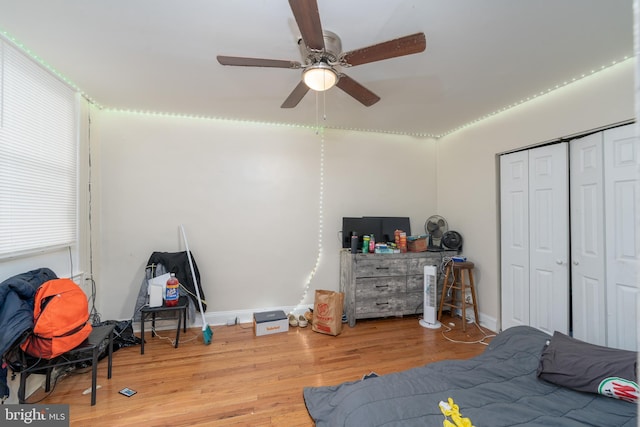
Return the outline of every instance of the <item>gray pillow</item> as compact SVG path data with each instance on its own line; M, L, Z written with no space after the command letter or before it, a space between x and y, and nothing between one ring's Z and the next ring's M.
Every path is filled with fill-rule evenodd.
M639 394L637 375L638 352L610 348L591 344L578 340L556 331L543 350L539 362L537 373L538 377L551 383L584 392L598 393L606 396L631 402L637 402Z

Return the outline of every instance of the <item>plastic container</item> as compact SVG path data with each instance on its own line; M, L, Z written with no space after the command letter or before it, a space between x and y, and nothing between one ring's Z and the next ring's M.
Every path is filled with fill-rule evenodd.
M171 273L170 277L167 281L166 285L165 300L165 305L168 307L172 307L177 306L179 297L179 280L175 277L175 273Z
M366 235L363 236L363 241L362 252L364 253L368 253L369 251L370 240L370 236Z
M399 248L401 253L406 253L407 251L407 239L406 232L403 232L403 230L400 234L400 241Z

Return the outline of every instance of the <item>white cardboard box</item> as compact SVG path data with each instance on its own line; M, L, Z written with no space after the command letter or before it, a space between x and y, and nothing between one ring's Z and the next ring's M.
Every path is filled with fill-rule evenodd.
M256 336L260 336L288 331L289 327L288 319L284 311L280 310L270 311L266 312L254 313L254 328Z
M163 289L165 288L161 285L158 285L149 283L149 307L158 307L163 305L164 293Z
M167 280L170 278L170 273L165 274L148 280L149 307L157 307L162 306L165 294Z

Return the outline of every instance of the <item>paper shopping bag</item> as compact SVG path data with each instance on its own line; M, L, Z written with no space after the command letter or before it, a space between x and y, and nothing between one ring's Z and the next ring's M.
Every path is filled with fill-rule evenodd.
M317 332L335 336L341 333L342 327L342 318L344 298L344 293L324 290L316 290L315 295L313 316L312 325L312 330Z

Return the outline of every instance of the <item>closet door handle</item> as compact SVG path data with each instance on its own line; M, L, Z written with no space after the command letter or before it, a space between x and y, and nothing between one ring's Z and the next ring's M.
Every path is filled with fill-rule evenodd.
M560 259L556 259L556 264L561 265L565 264L566 262L564 260Z
M573 260L573 265L578 266L580 264L578 260Z

